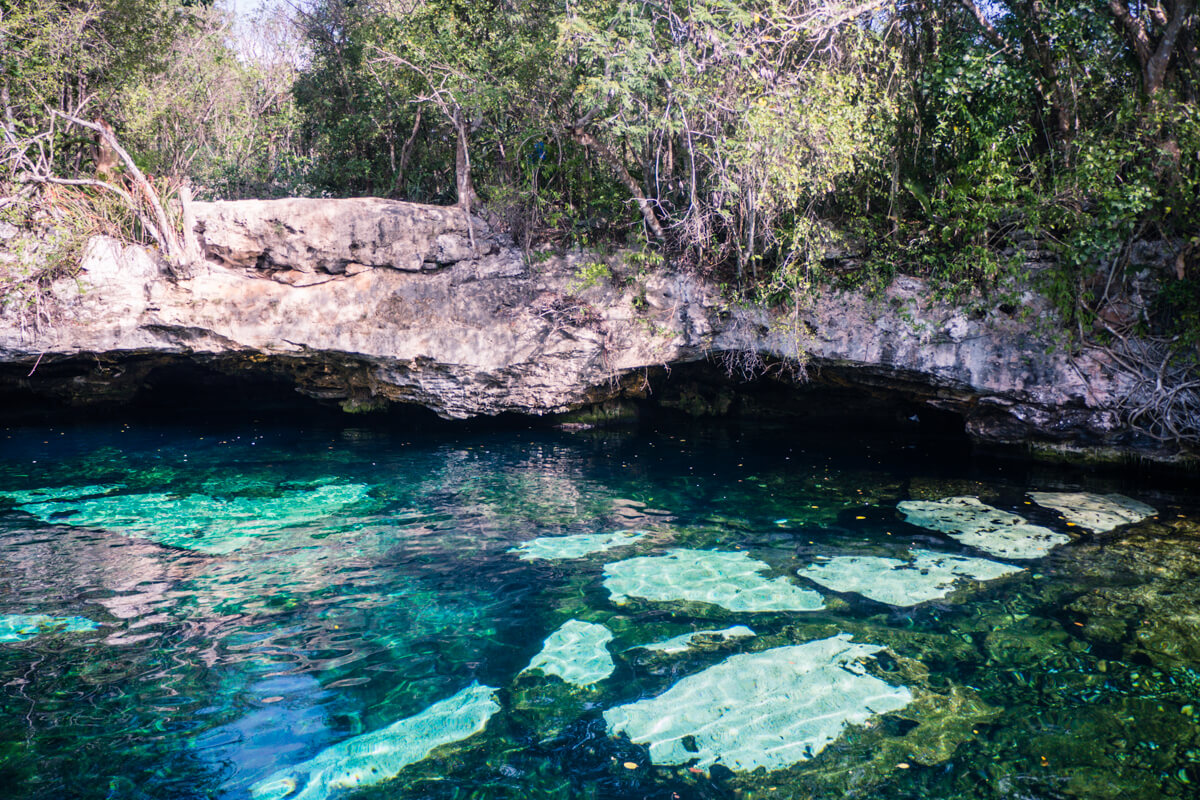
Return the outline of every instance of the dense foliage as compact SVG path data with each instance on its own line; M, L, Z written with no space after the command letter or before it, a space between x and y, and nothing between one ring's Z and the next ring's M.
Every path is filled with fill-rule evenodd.
M144 171L191 179L199 193L211 197L374 194L422 202L466 204L509 229L520 244L648 243L673 263L704 271L738 291L792 297L817 278L880 284L898 270L929 276L950 298L991 297L1032 286L1056 302L1073 340L1116 346L1132 335L1158 337L1169 361L1200 346L1200 37L1195 0L565 0L296 0L235 30L227 11L183 0L0 0L0 70L5 139L0 181L9 206L36 162L59 176L89 175L98 168L95 136L53 112L100 117L110 123ZM1048 254L1030 272L1030 250Z

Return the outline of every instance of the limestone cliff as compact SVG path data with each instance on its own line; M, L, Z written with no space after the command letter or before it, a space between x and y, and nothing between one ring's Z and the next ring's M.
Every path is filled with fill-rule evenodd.
M194 262L184 268L167 269L152 252L99 237L88 244L79 278L54 285L49 312L38 326L20 325L11 309L0 327L0 381L9 389L74 402L119 399L137 391L153 369L170 360L196 360L222 370L261 370L288 377L302 393L360 408L393 402L421 404L450 419L512 411L542 415L653 391L660 368L716 357L735 365L793 361L802 349L811 355L807 376L961 414L976 439L1010 442L1041 441L1127 446L1131 440L1112 407L1123 387L1097 358L1053 351L1030 320L996 311L975 319L931 301L921 281L901 277L880 296L832 292L791 313L726 308L716 288L689 274L638 268L633 258L580 255L526 258L507 241L459 210L372 199L289 200L194 203Z

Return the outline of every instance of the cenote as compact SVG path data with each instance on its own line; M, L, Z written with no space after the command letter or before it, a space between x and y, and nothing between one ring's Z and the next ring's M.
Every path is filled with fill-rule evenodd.
M1142 476L979 459L959 444L895 432L831 434L767 423L652 420L635 426L572 431L544 427L436 425L425 422L187 415L15 426L0 430L0 794L7 798L843 798L1193 798L1200 783L1200 509L1186 487Z

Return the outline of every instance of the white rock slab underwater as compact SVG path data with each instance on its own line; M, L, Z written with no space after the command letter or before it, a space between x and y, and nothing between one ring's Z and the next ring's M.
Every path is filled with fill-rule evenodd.
M329 522L344 508L367 499L368 487L362 484L334 484L303 491L288 491L277 497L236 497L227 499L201 494L178 495L165 493L110 494L88 499L77 499L79 490L72 490L64 495L18 506L22 510L46 521L75 526L101 528L167 545L215 555L226 554L245 547L261 548L284 536L288 529ZM105 487L83 487L101 490Z
M1084 492L1029 492L1028 494L1038 505L1058 511L1070 522L1098 533L1106 532L1122 525L1137 523L1156 514L1157 510L1153 507L1123 495L1113 493L1104 495Z
M539 537L512 548L508 552L517 554L521 560L565 560L581 558L596 553L632 544L648 535L645 531L619 531L611 533L584 534L554 537Z
M309 760L281 770L250 786L250 795L255 800L325 800L347 791L379 784L396 777L403 768L427 758L436 747L461 741L483 730L489 720L501 707L495 699L496 689L474 683L453 696L432 705L423 711L379 730L353 737L325 749Z
M718 763L738 773L763 768L771 772L812 758L839 737L848 725L863 724L872 717L902 708L914 699L907 687L893 686L865 673L859 661L884 649L876 645L852 643L848 633L822 640L734 656L700 673L684 678L659 696L610 709L603 714L610 735L625 734L635 743L648 745L651 761L664 766L694 763L701 770Z
M747 626L733 626L728 628L719 630L700 630L687 633L664 641L638 646L642 649L670 655L685 652L692 647L695 640L699 637L708 637L725 641L737 638L753 637L757 634Z
M1070 537L1041 526L1030 524L1022 517L982 503L977 497L947 497L937 501L902 501L896 506L910 524L945 533L961 543L998 557L1016 559L1030 559L1043 557L1054 548L1070 541Z
M823 598L818 592L796 586L786 578L766 579L760 573L770 568L766 563L753 559L747 553L699 550L675 549L662 556L639 557L605 565L603 583L615 604L623 604L634 598L665 602L692 601L709 603L737 612L812 611L824 608Z
M576 620L569 620L547 638L541 651L532 660L522 673L538 671L545 675L558 677L568 683L582 687L591 685L610 676L616 667L607 645L613 638L613 634L603 625Z
M797 574L834 591L859 594L875 601L897 606L910 606L946 597L964 580L987 581L1023 572L1022 568L985 559L953 555L923 550L911 550L908 559L868 556L842 556L825 558L810 566L800 569Z

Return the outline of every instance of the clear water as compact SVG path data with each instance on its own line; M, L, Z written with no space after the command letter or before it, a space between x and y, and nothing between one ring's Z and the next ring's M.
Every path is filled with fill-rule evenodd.
M93 494L167 494L163 510L139 521L124 512L82 521L70 500L43 520L0 499L0 612L93 619L98 630L51 630L0 646L0 798L243 798L257 780L359 734L382 729L478 682L499 688L500 709L481 732L351 796L365 798L1148 798L1197 796L1200 778L1200 509L1190 488L1011 464L974 465L961 451L934 451L919 442L827 438L723 427L588 432L371 429L213 423L200 427L132 423L0 429L0 493L90 487ZM812 760L766 775L652 764L644 747L607 735L602 713L613 706L652 696L733 655L840 635L887 648L867 670L917 697L910 707L849 730ZM742 550L771 566L766 577L793 576L820 555L897 555L911 546L979 556L951 539L900 521L898 501L970 494L1075 538L1020 573L909 609L824 591L824 611L737 613L702 603L612 602L602 585L604 563L678 548ZM571 618L611 629L615 674L587 690L569 691L519 676L550 634ZM1156 518L1092 536L1026 501L1027 490L1121 491L1156 507ZM642 529L651 534L628 549L559 562L521 560L508 550L535 537ZM669 655L634 646L737 625L756 631ZM332 491L345 502L320 504L311 498ZM265 526L247 508L283 521Z

